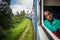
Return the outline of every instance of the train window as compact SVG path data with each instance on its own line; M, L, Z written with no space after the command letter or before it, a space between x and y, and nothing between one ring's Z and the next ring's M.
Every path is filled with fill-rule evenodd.
M40 16L42 20L41 20L42 22L41 23L42 23L42 25L51 36L52 38L55 39L54 37L56 37L56 39L60 39L60 6L59 3L60 3L60 1L57 0L44 0L44 1L42 0L42 2L41 2L41 14ZM41 15L43 15L41 16ZM53 2L54 1L54 2Z

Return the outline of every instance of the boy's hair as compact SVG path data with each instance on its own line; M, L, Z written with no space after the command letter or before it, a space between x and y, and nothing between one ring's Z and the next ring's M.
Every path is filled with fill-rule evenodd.
M44 12L47 11L51 12L49 13L54 13L52 8L44 8Z

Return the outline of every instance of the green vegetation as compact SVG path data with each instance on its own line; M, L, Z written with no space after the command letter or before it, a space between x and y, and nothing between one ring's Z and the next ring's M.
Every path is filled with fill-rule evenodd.
M4 38L7 34L8 33L4 30L11 28L12 26L12 15L13 17L12 11L8 4L5 2L0 2L0 40Z
M5 2L1 2L0 5L0 26L3 26L0 28L6 29L10 28L12 25L12 15L13 17L12 11L8 4Z
M26 27L28 27L28 24L29 24L29 28L31 23L29 19L25 18L22 21L20 24L18 24L17 25L15 24L16 27L12 29L7 30L9 34L5 38L4 40L16 40L16 38L18 38L23 32L26 29ZM30 32L33 32L33 31L30 31ZM32 34L33 35L33 33ZM29 23L30 22L30 23ZM31 29L30 29L31 30ZM30 34L29 34L30 35Z
M32 23L30 23L30 28L27 33L24 40L34 40L34 31Z
M24 9L21 13L17 12L17 15L13 15L12 11L8 4L5 2L1 2L0 5L0 40L18 40L23 38L23 40L34 40L34 33L33 26L31 20L30 20L27 18L25 18L25 13Z

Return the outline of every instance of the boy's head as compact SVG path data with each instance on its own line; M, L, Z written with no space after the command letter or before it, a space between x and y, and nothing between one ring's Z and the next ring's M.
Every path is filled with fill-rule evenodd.
M50 9L48 9L44 11L44 14L45 18L49 20L50 22L53 18L53 11Z

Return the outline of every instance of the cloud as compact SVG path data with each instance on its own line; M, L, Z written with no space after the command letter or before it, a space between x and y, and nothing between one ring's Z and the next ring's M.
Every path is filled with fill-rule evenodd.
M31 9L33 5L33 0L16 0L16 4L17 4L28 6L26 7Z
M26 14L28 12L26 11L30 11L28 13L32 12L31 11L31 9L27 9L27 6L21 5L12 5L10 6L14 15L16 15L18 10L19 14L21 11L25 10Z
M27 13L27 11L29 10L29 14L31 11L32 10L32 6L33 6L33 0L13 0L12 3L14 1L15 2L15 4L14 3L10 6L15 16L17 11L20 12L20 11L25 10L26 13ZM14 4L14 5L13 4Z

